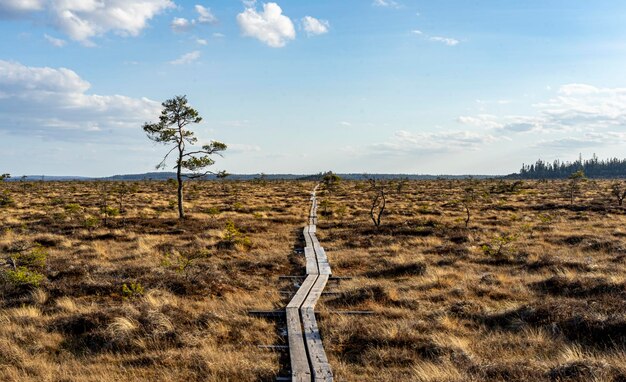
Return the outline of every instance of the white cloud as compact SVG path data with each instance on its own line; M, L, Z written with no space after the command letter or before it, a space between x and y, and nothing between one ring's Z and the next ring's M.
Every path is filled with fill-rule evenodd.
M217 32L216 32L211 35L216 38L221 38L225 37L225 35L221 33Z
M176 5L170 0L38 0L3 0L0 4L0 15L18 14L24 18L39 13L48 18L48 22L73 40L81 42L86 45L93 45L92 38L112 32L124 36L136 36L147 26L147 22L158 14Z
M67 42L65 40L56 38L51 36L47 34L44 34L44 38L53 46L58 47L63 47L65 46Z
M454 46L458 44L459 44L459 40L453 38L437 36L434 36L429 38L430 41L439 42L449 46Z
M488 129L496 129L502 127L502 123L499 122L497 116L486 114L480 114L476 116L461 116L457 118L457 121L463 124Z
M393 0L374 0L372 4L373 6L380 7L385 7L397 9L401 8L400 4Z
M600 88L585 84L566 84L559 88L556 95L547 101L533 105L538 112L535 116L520 116L512 115L497 117L492 115L462 116L457 119L461 123L495 129L501 129L513 132L540 131L547 132L580 132L591 129L626 128L626 88Z
M207 45L208 43L209 42L205 39L196 39L196 43L198 43L200 45Z
M158 102L143 98L138 99L120 95L105 95L87 94L90 84L73 71L65 68L29 67L19 63L0 60L0 129L14 133L27 135L34 134L49 136L56 136L62 139L70 139L63 131L72 130L78 132L108 131L123 128L139 128L143 122L155 119L159 114L160 106Z
M601 88L586 84L567 84L558 88L555 95L546 101L532 105L537 111L532 115L510 115L496 116L488 114L481 114L474 116L462 116L457 119L460 123L481 128L487 131L497 132L501 136L513 134L521 139L526 139L530 147L568 152L577 149L624 145L626 141L626 88ZM523 138L519 134L525 134Z
M560 87L556 96L544 103L533 105L540 110L542 117L552 124L558 124L564 126L583 126L599 128L613 126L626 127L626 88L600 88L585 84L568 84Z
M610 131L612 132L588 132L578 137L568 137L549 140L541 140L535 145L536 147L562 150L581 149L594 147L598 147L614 145L623 145L626 141L626 133Z
M210 8L205 7L201 5L195 5L195 9L199 16L197 20L199 24L200 23L216 24L218 21L217 17L213 14Z
M442 43L448 46L453 46L457 45L461 42L460 41L456 39L448 37L436 36L432 36L423 32L423 31L415 29L410 32L415 35L420 36L424 39L434 42Z
M174 3L169 0L106 0L102 1L94 0L51 0L50 10L54 15L56 25L72 39L80 41L87 41L93 37L102 35L110 31L122 35L136 36L146 27L147 21L166 9L174 7Z
M169 64L177 65L181 65L190 64L198 60L199 59L201 54L200 51L193 51L183 55L177 59L169 62L171 63Z
M44 9L44 0L2 0L0 3L0 16L11 16L31 12L40 11Z
M247 8L241 13L237 15L237 21L241 31L244 36L256 38L267 45L275 48L284 47L289 40L294 40L296 36L295 28L290 18L282 14L282 10L278 4L274 3L267 3L263 5L263 11L259 13L255 8Z
M185 32L191 29L193 26L192 22L185 18L174 18L171 23L170 25L172 30L179 33L181 32Z
M489 134L464 131L421 132L415 133L401 130L394 133L393 137L387 142L370 145L366 150L370 153L378 154L388 156L412 154L455 152L470 150L477 150L486 144L492 143L500 139Z
M330 25L327 20L320 20L310 16L305 16L302 20L302 26L308 36L313 36L328 33Z
M349 122L345 121L341 121L340 124L342 126L346 127L350 127L353 125Z
M210 9L201 5L195 5L195 9L198 14L198 18L189 20L189 19L177 17L173 19L170 26L173 31L178 33L187 32L192 29L198 24L215 24L219 21L213 14Z

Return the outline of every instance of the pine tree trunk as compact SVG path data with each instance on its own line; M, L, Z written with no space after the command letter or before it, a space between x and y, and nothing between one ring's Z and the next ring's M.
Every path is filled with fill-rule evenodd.
M180 152L177 168L177 172L178 192L177 194L178 198L178 205L179 219L184 219L185 217L183 205L183 190L182 167L182 151L178 151Z

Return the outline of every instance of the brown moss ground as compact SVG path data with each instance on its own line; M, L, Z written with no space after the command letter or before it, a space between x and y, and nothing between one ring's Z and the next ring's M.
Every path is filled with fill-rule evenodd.
M565 182L527 182L515 191L497 192L501 185L496 181L409 182L402 193L390 196L381 228L375 228L368 215L371 197L363 183L344 183L340 191L327 198L333 206L333 213L319 219L318 235L327 252L335 274L358 276L342 285L344 296L328 298L326 305L336 309L369 309L379 312L378 316L357 318L332 315L322 321L325 345L338 380L499 381L626 381L625 245L623 232L626 215L610 197L608 181L587 182L573 206L564 196ZM472 217L468 229L464 227L464 209L458 202L470 183L482 197L470 207ZM497 253L498 237L514 237Z
M346 182L331 196L321 191L319 200L331 203L319 220L318 238L327 251L335 275L357 276L327 289L343 294L325 296L318 306L325 346L338 381L626 381L626 276L626 214L609 197L609 181L588 182L573 206L563 194L564 182L528 182L512 191L494 181L471 182L481 198L472 205L470 227L464 228L464 210L458 202L469 181L411 181L400 194L390 195L382 226L376 230L368 215L371 199L366 182ZM293 253L301 244L299 235L306 220L311 182L267 182L189 183L187 195L188 220L179 223L172 205L176 189L164 182L136 182L137 190L123 199L123 214L110 218L105 227L100 211L104 184L81 182L55 183L1 183L15 203L0 208L0 252L5 261L20 252L30 254L37 242L49 256L40 272L46 276L38 288L18 287L4 279L1 288L0 381L214 380L219 381L272 380L282 367L279 354L258 349L257 344L284 344L280 324L246 315L247 309L281 309L289 297L278 293L294 287L292 281L277 282L277 275L303 272L302 257ZM328 310L376 310L377 316L348 316L329 314ZM230 220L241 233L235 242L224 241L226 226ZM109 206L118 207L115 183L107 183ZM513 237L497 254L498 238ZM8 260L3 273L13 267Z
M275 323L249 317L246 312L249 308L274 309L283 305L276 280L279 274L290 273L292 265L288 261L307 210L309 183L275 183L263 185L248 183L188 183L186 196L189 219L179 222L171 205L175 194L172 186L159 182L135 184L139 189L123 201L124 212L105 223L100 212L102 184L72 182L68 183L5 183L15 204L0 209L2 233L0 247L4 260L15 255L17 250L39 243L49 255L42 271L46 278L39 288L16 287L5 280L2 284L2 308L0 313L3 329L0 335L0 380L13 381L35 380L40 381L196 380L241 381L272 380L279 370L279 355L258 349L257 345L281 343ZM226 225L231 220L240 234L234 243L224 242ZM109 184L109 206L117 206L115 184ZM125 285L139 284L143 288L124 293Z

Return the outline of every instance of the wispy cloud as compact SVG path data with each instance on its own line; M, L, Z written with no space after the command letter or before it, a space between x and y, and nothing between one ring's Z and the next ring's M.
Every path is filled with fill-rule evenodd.
M49 43L53 46L58 47L63 47L65 46L67 42L65 40L53 37L47 34L44 34L44 37L48 43Z
M373 6L378 7L384 7L398 9L402 7L402 5L397 2L393 0L374 0L372 4Z
M210 8L205 7L201 5L195 5L195 9L198 14L197 22L203 24L216 24L218 21L217 17L213 14Z
M460 41L454 38L438 36L432 36L423 32L423 31L416 29L415 29L410 32L413 34L419 36L429 41L438 42L438 43L442 43L448 46L453 46L457 45L461 42Z
M567 84L558 88L555 95L546 101L534 104L536 113L529 115L506 115L480 114L473 116L462 116L457 119L458 122L470 126L477 127L501 136L525 137L531 147L567 152L576 149L622 145L626 143L626 88L602 88L584 84Z
M470 150L478 150L486 144L492 143L502 139L485 132L481 133L465 131L418 132L411 132L403 130L399 130L386 142L374 144L365 148L365 153L376 154L388 156L403 156L409 154L416 155L430 153L435 153L456 152Z
M184 18L180 18L176 17L178 18L174 18L170 24L171 29L175 32L180 33L189 31L193 27L193 23L188 20L189 19Z
M212 12L210 8L205 7L201 5L196 5L195 9L199 17L190 20L185 18L175 17L172 21L170 25L172 30L178 33L187 32L194 28L196 25L203 24L218 24L218 19Z
M322 20L309 16L305 16L301 22L302 27L305 31L308 36L313 36L328 33L330 27L330 23L326 20Z
M448 37L437 36L428 37L430 41L439 42L449 46L453 46L458 45L460 41L456 39Z
M626 141L626 133L622 132L589 132L577 137L567 137L549 140L541 140L534 146L541 148L546 148L562 150L582 149L587 148L600 147L614 145L623 145Z
M532 106L538 111L535 115L507 115L500 117L490 115L464 116L458 118L459 122L472 125L507 130L512 132L541 131L553 131L572 132L593 129L626 128L626 88L601 88L585 84L567 84L560 87L555 96L544 102L537 103Z
M171 63L169 64L176 65L181 65L190 64L197 61L200 57L202 52L198 51L193 51L183 55L177 59L169 62Z

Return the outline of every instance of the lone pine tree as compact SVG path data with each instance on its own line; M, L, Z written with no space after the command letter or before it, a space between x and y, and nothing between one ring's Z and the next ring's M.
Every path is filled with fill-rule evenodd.
M189 151L187 147L195 145L198 141L193 131L188 129L188 125L201 123L202 119L196 110L188 105L187 96L177 96L162 103L163 108L158 123L144 123L143 129L152 141L172 146L161 162L157 165L157 169L165 167L166 160L174 151L177 155L175 168L176 170L177 189L179 219L185 218L183 202L183 176L191 178L203 177L212 171L202 171L216 162L210 157L214 154L220 155L228 147L224 143L213 141L199 149ZM191 174L183 175L183 169L191 171Z

